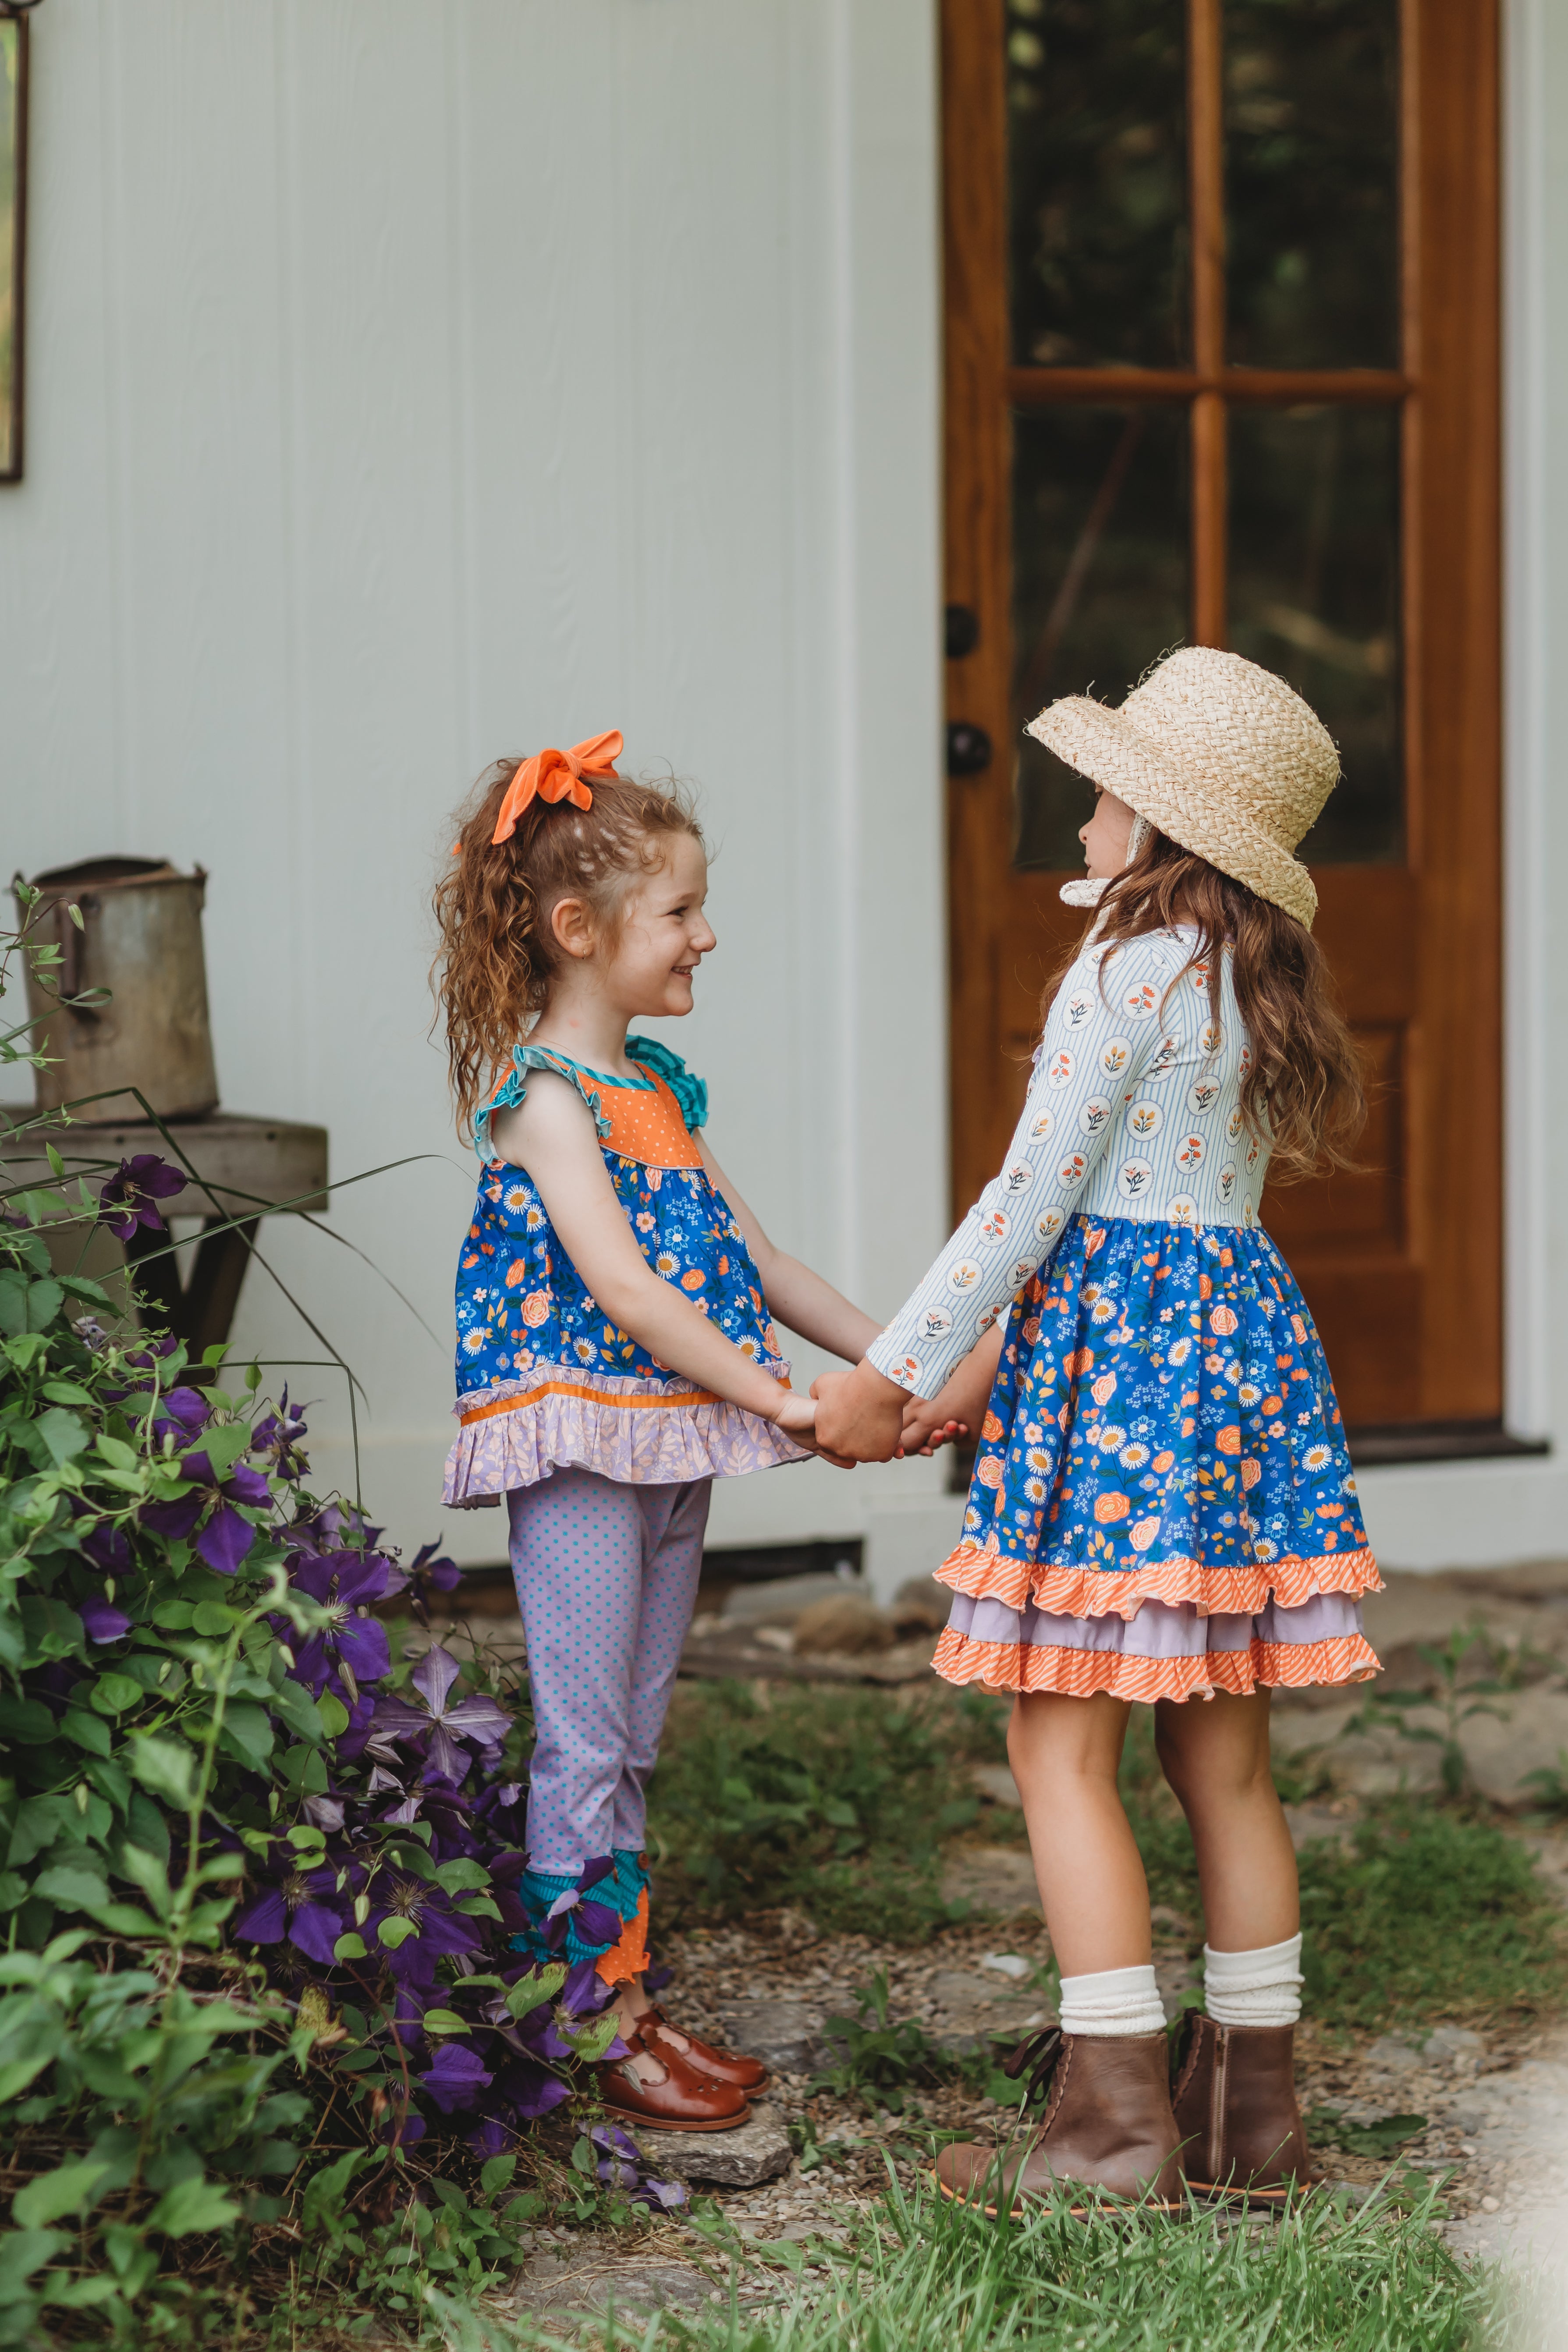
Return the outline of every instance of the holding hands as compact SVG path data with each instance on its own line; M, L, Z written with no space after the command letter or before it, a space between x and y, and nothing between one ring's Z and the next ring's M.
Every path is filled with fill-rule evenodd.
M980 1426L999 1360L1003 1333L997 1325L963 1363L934 1400L913 1396L864 1359L848 1373L825 1373L812 1385L811 1395L816 1403L816 1440L829 1457L848 1462L885 1461L916 1453L926 1456Z

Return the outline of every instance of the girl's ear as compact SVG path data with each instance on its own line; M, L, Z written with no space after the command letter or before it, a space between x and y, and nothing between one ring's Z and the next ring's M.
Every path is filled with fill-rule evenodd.
M578 960L585 960L593 954L595 943L593 919L588 904L581 898L567 898L557 901L551 913L550 923L552 935L559 948L567 955Z

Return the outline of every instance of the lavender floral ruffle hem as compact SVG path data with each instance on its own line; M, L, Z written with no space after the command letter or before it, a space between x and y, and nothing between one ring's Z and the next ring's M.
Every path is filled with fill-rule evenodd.
M810 1457L772 1423L685 1382L584 1373L576 1366L535 1363L525 1379L460 1395L455 1411L461 1425L447 1461L444 1500L448 1506L477 1507L507 1492L537 1484L557 1468L576 1466L626 1484L658 1485L733 1476Z

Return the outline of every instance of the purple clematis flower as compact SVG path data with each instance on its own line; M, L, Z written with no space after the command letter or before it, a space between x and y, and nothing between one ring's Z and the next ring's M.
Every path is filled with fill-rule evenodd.
M140 1154L121 1162L118 1171L100 1188L98 1221L124 1243L141 1227L165 1232L165 1220L157 1203L185 1190L188 1179L156 1154Z
M212 1405L198 1391L182 1383L169 1391L160 1399L153 1427L153 1435L160 1444L166 1435L179 1443L187 1443L205 1427L212 1416Z
M298 1443L307 1433L307 1425L300 1411L290 1407L288 1388L284 1385L276 1412L256 1423L253 1432L252 1451L271 1460L274 1474L291 1483L298 1483L309 1465Z
M332 1964L336 1939L346 1931L347 1918L342 1905L333 1898L338 1873L331 1866L302 1873L291 1847L279 1840L270 1850L264 1872L269 1881L234 1919L234 1933L252 1942L265 1945L287 1940L307 1958L324 1967Z
M99 1644L112 1642L124 1636L131 1630L131 1621L125 1613L104 1599L91 1599L79 1605L78 1612L89 1641Z
M494 2078L476 2053L452 2042L441 2045L429 2070L418 2078L444 2113L449 2115L458 2108L471 2106L480 2090L489 2087Z
M381 1899L375 1904L361 1931L369 1950L378 1950L380 1924L392 1917L412 1921L416 1932L385 1952L385 1964L394 1979L406 1984L432 1984L437 1959L448 1955L471 1953L483 1948L482 1924L458 1911L443 1889L434 1884L394 1873L382 1885Z
M339 1551L327 1554L300 1554L294 1561L290 1581L294 1588L331 1612L331 1622L304 1637L296 1652L293 1676L319 1696L328 1685L342 1685L347 1701L356 1701L361 1682L375 1682L389 1674L391 1666L388 1636L380 1622L367 1613L368 1605L384 1596L388 1580L386 1561L376 1554Z
M460 1742L488 1752L498 1749L510 1729L510 1716L493 1699L476 1696L447 1705L448 1696L461 1671L457 1661L440 1645L432 1646L415 1670L411 1683L424 1703L422 1706L391 1696L377 1702L369 1748L371 1754L388 1765L395 1765L395 1744L421 1744L426 1758L425 1779L459 1785L471 1766Z
M406 1583L410 1590L412 1612L421 1625L428 1628L434 1596L453 1591L461 1581L461 1571L450 1559L445 1556L436 1557L437 1542L430 1542L421 1547L406 1573Z
M131 1573L133 1564L131 1546L124 1530L108 1519L100 1519L81 1540L82 1554L108 1575L118 1577Z
M240 1461L236 1463L223 1480L217 1477L206 1450L196 1450L181 1457L178 1471L193 1491L166 1502L143 1505L138 1516L141 1524L173 1539L189 1537L201 1522L194 1546L199 1557L215 1571L227 1576L236 1573L253 1545L257 1530L235 1506L263 1507L270 1501L270 1491L264 1475Z

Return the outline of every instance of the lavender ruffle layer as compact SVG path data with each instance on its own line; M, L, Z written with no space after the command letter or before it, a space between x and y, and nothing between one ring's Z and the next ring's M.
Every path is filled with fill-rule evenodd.
M683 1402L699 1394L689 1383L586 1373L579 1367L537 1365L522 1381L459 1397L457 1415L516 1396L518 1403L462 1425L447 1460L443 1501L451 1506L473 1507L543 1480L557 1467L583 1467L622 1483L643 1485L681 1484L702 1478L735 1476L810 1456L773 1424L727 1402ZM548 1393L550 1387L566 1388L573 1393Z
M1029 1603L1020 1613L998 1601L955 1594L949 1619L950 1629L972 1642L1085 1651L1145 1660L1199 1659L1210 1654L1249 1650L1256 1641L1273 1645L1307 1647L1363 1633L1361 1601L1346 1594L1326 1592L1289 1608L1270 1601L1257 1613L1201 1613L1194 1602L1169 1603L1147 1598L1130 1620L1115 1615L1075 1617L1047 1612Z

